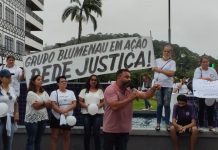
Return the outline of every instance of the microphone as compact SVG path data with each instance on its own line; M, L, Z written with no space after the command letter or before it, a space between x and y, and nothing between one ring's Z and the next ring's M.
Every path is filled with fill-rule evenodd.
M137 91L138 91L137 88L136 89L132 83L131 82L129 86L132 91L132 92ZM136 98L137 102L139 99L140 98Z

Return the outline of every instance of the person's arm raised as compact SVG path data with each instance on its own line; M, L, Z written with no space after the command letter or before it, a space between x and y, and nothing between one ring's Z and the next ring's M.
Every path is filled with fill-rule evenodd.
M129 103L133 101L137 96L137 92L132 92L128 97L122 100L117 100L107 101L108 105L110 106L112 110L116 110L121 109L124 107Z

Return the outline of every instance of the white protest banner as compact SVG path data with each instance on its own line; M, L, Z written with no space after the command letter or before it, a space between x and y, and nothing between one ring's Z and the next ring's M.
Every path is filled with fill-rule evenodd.
M55 79L57 76L64 75L66 76L68 80L76 79L90 76L92 74L100 75L104 74L113 73L122 68L127 68L130 70L134 70L150 68L154 66L154 56L152 39L149 37L135 37L133 38L126 38L107 40L100 41L67 46L37 53L31 54L23 57L24 68L25 72L26 80L28 82L32 75L40 74L43 78L44 85L55 83Z
M202 98L218 98L218 80L214 81L210 81L199 79L193 79L193 92L194 96Z

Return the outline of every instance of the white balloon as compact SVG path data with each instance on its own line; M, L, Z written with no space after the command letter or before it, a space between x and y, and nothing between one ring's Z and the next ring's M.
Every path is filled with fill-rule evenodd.
M98 111L98 106L95 104L90 104L88 107L88 113L92 115L95 115Z
M212 106L215 102L215 99L206 98L205 100L205 104L208 106Z
M70 126L74 126L75 125L77 121L75 117L73 116L67 116L66 121L66 123Z
M0 115L2 115L6 113L7 113L8 109L8 105L5 103L0 103Z

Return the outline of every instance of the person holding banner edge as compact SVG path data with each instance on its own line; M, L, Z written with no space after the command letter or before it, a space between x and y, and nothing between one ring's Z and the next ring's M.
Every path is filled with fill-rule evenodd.
M213 81L218 79L218 76L216 70L210 67L209 66L209 57L205 55L202 55L200 59L200 67L196 68L194 74L194 78L197 79L201 79L209 81ZM199 127L203 127L204 126L204 122L205 116L204 110L205 108L207 113L208 127L209 131L213 131L214 133L215 129L213 128L214 120L214 104L211 106L206 106L205 103L205 98L198 98L199 100L199 110L198 115Z
M100 84L99 85L100 82L96 75L91 75L88 79L86 83L86 88L82 89L79 95L79 102L82 109L81 111L84 117L84 146L85 150L90 150L90 141L91 133L93 133L95 146L95 150L101 150L100 130L101 124L102 119L104 111L103 109L104 101L104 96L103 91L99 88ZM88 106L90 106L90 104L96 104L98 107L98 112L95 114L89 114L88 110Z
M17 97L17 99L15 103L15 114L14 119L15 117L16 122L19 121L19 108L18 99L20 95L20 81L24 80L24 74L23 70L19 67L15 65L15 57L11 55L8 55L6 58L6 65L2 65L0 68L0 70L5 69L9 70L13 75L10 77L12 78L11 85L14 89Z
M176 63L171 57L172 51L173 49L171 45L165 45L162 52L162 58L160 58L156 59L156 67L152 68L153 72L154 70L154 75L153 84L157 83L161 85L161 87L160 89L156 91L155 96L156 94L157 106L157 124L155 128L156 132L160 130L160 126L162 115L162 110L164 105L165 111L165 116L166 130L169 131L170 131L170 121L169 123L170 115L170 106L171 96L173 88L173 79L172 79L175 73L176 69Z

